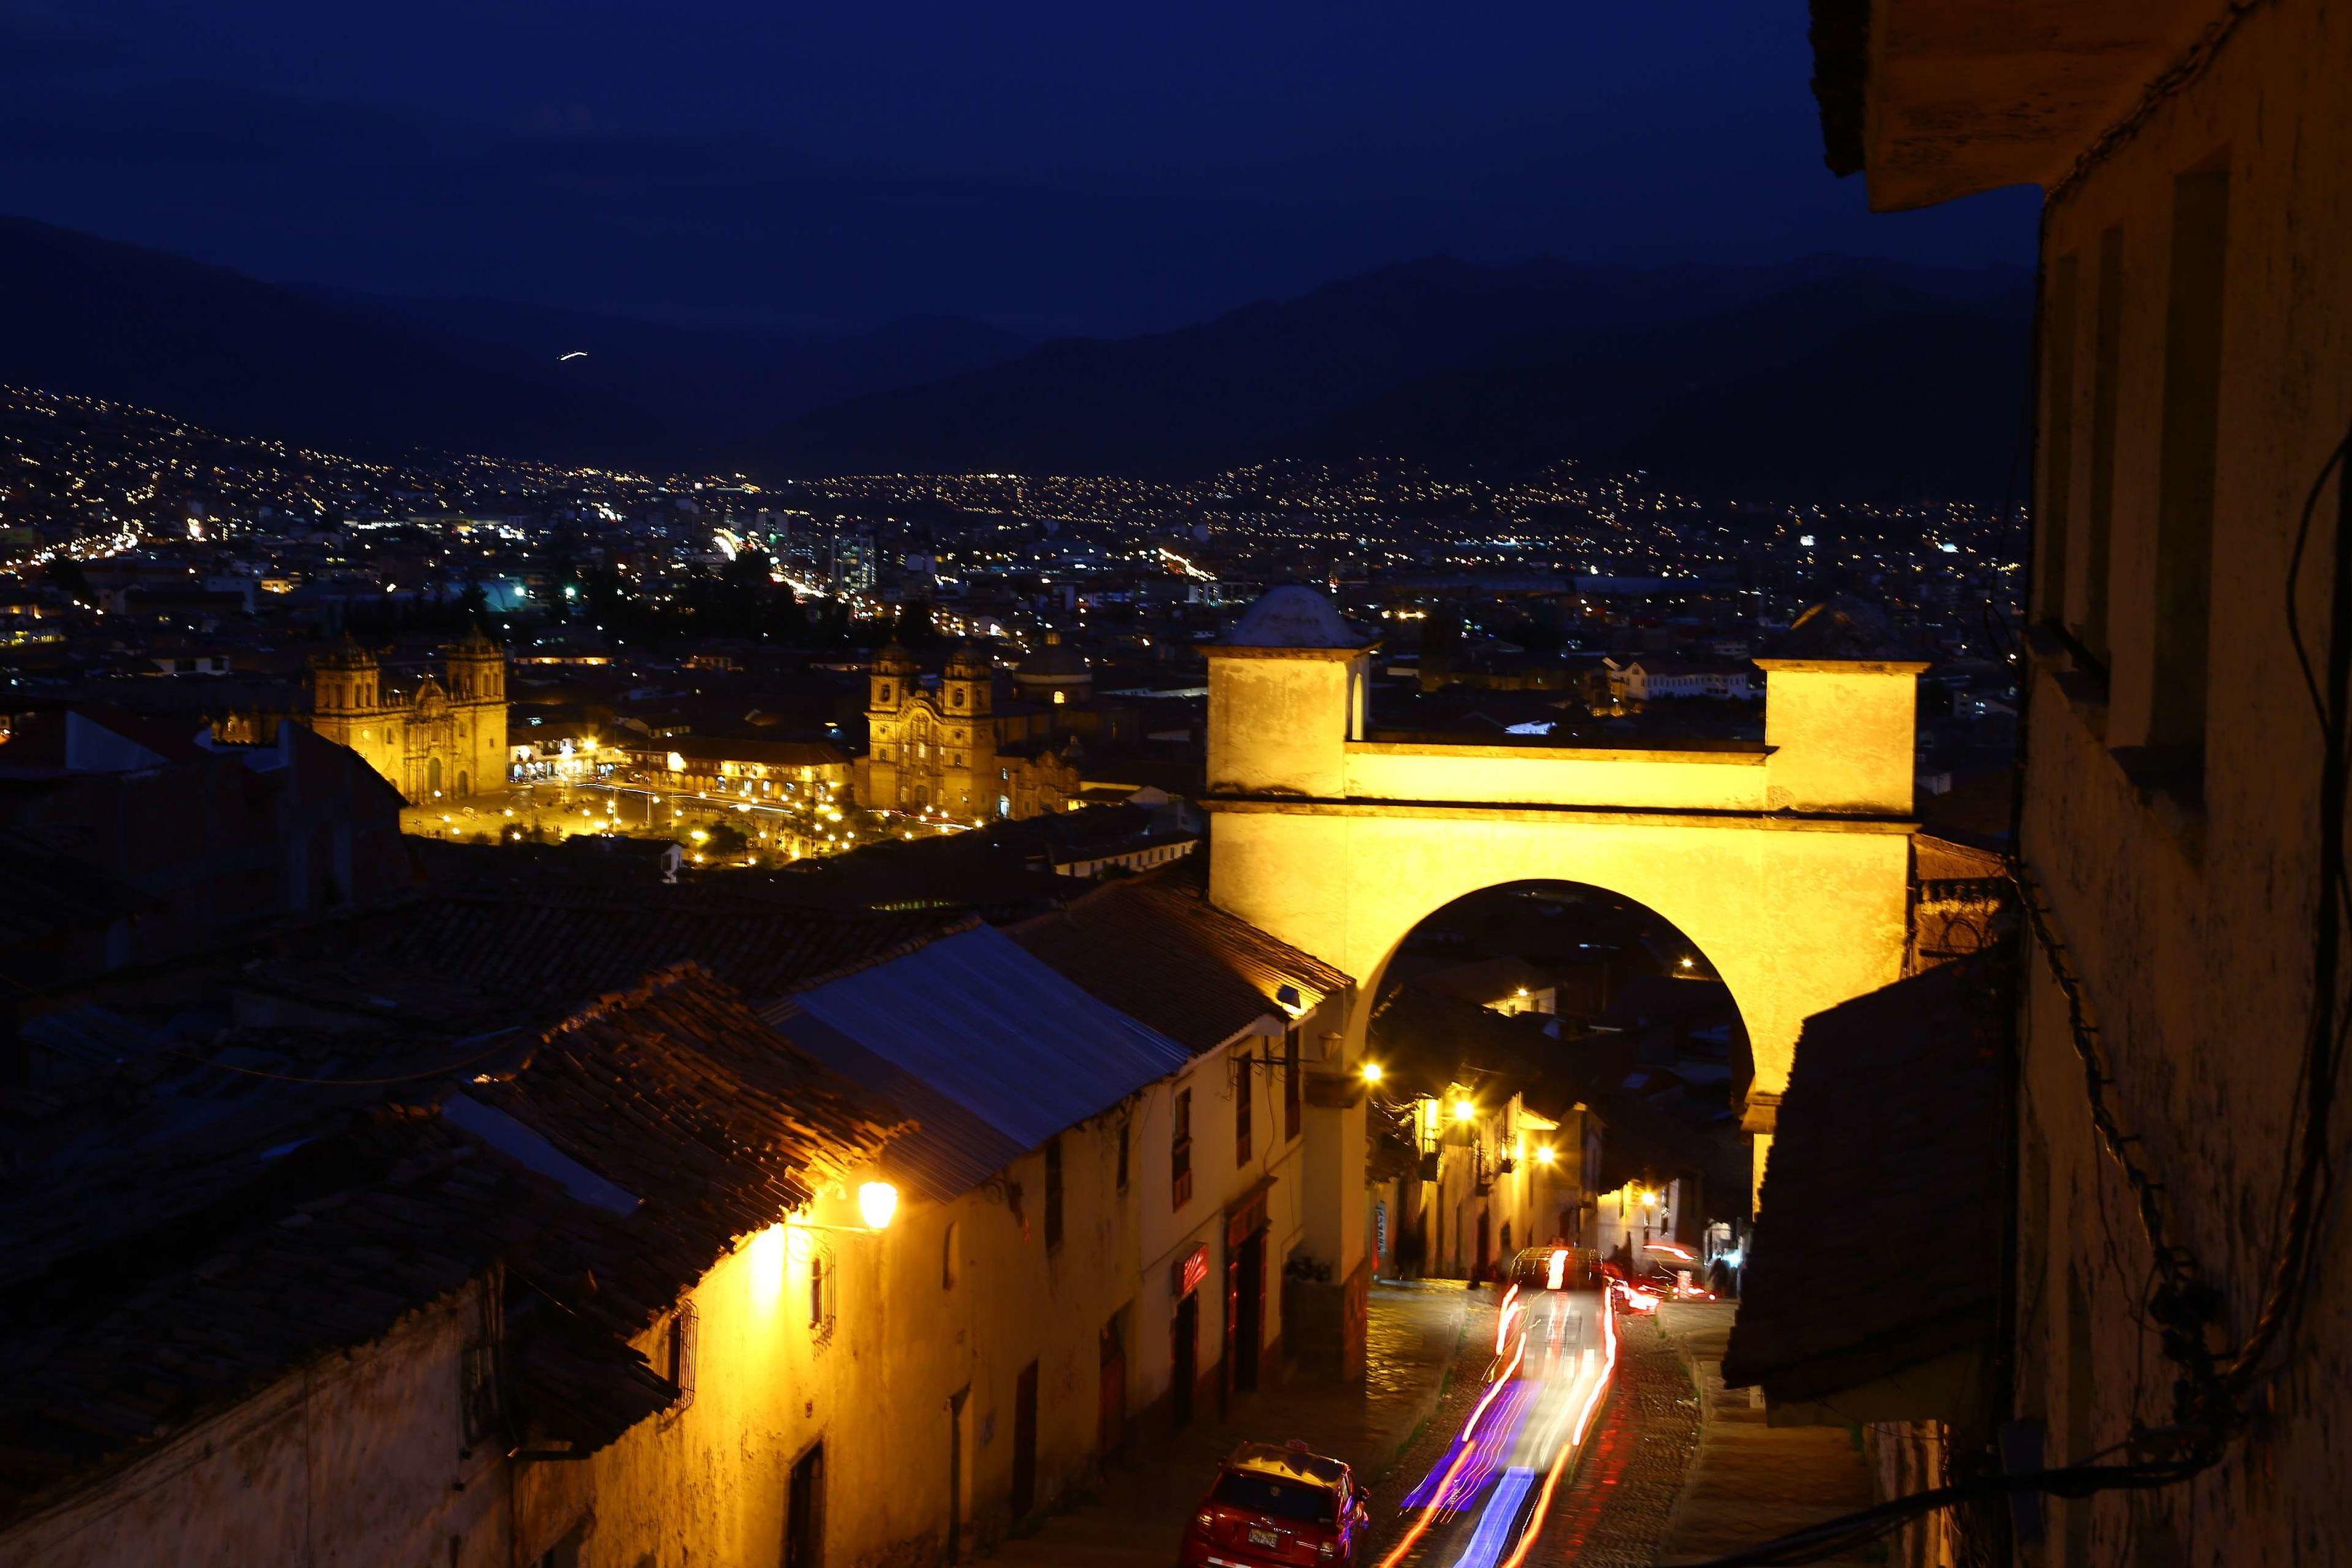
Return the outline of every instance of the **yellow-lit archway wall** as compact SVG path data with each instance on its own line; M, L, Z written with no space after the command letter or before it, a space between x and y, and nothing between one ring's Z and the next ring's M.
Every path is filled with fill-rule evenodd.
M1898 979L1905 952L1917 663L1861 660L1767 659L1767 736L1761 744L1622 751L1370 741L1363 732L1370 657L1362 648L1218 647L1210 651L1209 776L1212 897L1220 905L1358 977L1358 1009L1336 1068L1353 1064L1381 972L1412 928L1451 900L1492 886L1541 879L1591 884L1652 908L1697 944L1730 990L1750 1034L1756 1071L1748 1125L1767 1138L1805 1016Z

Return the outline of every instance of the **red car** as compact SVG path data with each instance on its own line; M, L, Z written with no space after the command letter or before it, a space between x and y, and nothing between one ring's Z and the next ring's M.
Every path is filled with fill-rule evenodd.
M1245 1442L1228 1458L1184 1533L1178 1568L1357 1568L1370 1522L1367 1490L1357 1486L1347 1464L1311 1453L1302 1442L1283 1446Z

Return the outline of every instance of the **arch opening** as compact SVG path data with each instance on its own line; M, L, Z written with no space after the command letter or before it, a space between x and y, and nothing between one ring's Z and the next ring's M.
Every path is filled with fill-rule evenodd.
M1661 1290L1727 1291L1747 1226L1752 1141L1741 1129L1741 1107L1756 1068L1741 1002L1699 942L1644 902L1590 883L1538 879L1494 885L1452 898L1411 924L1364 985L1363 1063L1370 1111L1368 1174L1381 1272L1445 1279L1497 1279L1510 1268L1507 1246L1593 1247L1625 1273Z

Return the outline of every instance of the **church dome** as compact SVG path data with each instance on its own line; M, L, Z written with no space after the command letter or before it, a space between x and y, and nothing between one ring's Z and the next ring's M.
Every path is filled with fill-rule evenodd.
M1284 584L1270 589L1244 613L1222 640L1222 646L1235 647L1325 649L1356 648L1367 646L1372 639L1348 624L1327 595L1303 584Z
M1047 631L1042 645L1029 653L1015 669L1015 679L1026 682L1052 684L1091 679L1088 662L1078 649L1063 642L1058 632Z

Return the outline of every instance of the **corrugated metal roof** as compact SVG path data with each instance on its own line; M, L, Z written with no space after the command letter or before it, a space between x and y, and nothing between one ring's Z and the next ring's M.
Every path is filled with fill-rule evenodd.
M980 926L796 994L768 1014L796 1045L856 1081L890 1095L920 1123L918 1132L894 1142L889 1159L920 1172L921 1184L940 1197L969 1189L1053 1136L1117 1104L1141 1087L1186 1068L1192 1056L1181 1045L1097 1000L992 928Z

